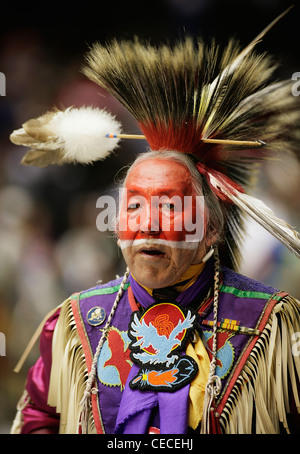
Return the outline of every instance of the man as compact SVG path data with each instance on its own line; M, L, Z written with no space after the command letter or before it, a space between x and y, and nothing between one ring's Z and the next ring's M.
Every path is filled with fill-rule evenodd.
M127 267L123 278L73 295L49 316L41 335L41 357L29 372L26 388L13 429L25 433L159 433L163 434L206 433L277 433L299 431L299 355L295 354L294 342L300 329L299 302L286 293L249 279L237 273L243 213L250 214L299 256L300 243L298 234L259 201L243 192L253 175L253 160L262 160L264 154L282 145L282 137L278 137L278 128L284 132L287 147L293 144L294 99L289 98L286 83L265 85L271 71L269 60L250 54L254 43L241 53L230 44L220 60L214 47L208 53L200 42L196 49L190 39L172 49L162 47L158 49L138 43L114 43L108 47L95 46L89 57L88 76L115 95L135 117L152 150L141 155L130 168L124 182L116 231ZM26 124L12 135L13 142L32 147L23 160L25 164L47 165L53 163L92 161L105 157L97 151L105 141L98 137L99 123L95 121L95 132L81 142L77 109L55 112ZM84 111L81 116L90 116L84 127L89 127L100 112ZM103 129L108 133L119 133L119 125L112 122ZM261 143L249 139L259 137L268 143L261 152ZM109 141L119 138L105 139L106 154ZM72 115L73 133L69 128Z

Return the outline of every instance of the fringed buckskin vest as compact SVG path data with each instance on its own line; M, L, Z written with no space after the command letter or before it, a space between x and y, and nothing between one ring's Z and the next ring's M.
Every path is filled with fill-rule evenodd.
M216 372L222 382L222 388L214 407L214 417L221 433L279 433L283 426L289 432L287 419L291 401L298 401L296 372L299 356L292 356L290 343L293 331L300 331L299 314L299 303L287 294L242 276L224 267L222 271L219 296L217 352L217 365ZM48 403L56 408L61 414L60 433L80 433L80 401L84 391L86 378L105 323L105 317L109 314L120 284L120 279L74 295L62 306L53 341L53 362ZM134 307L129 297L131 289L129 280L114 316L97 364L97 379L92 394L92 403L89 419L89 433L114 433L118 411L123 392L132 364L129 354L128 324ZM209 291L203 301L199 301L199 332L210 358L212 348L212 297ZM95 312L100 322L92 320Z

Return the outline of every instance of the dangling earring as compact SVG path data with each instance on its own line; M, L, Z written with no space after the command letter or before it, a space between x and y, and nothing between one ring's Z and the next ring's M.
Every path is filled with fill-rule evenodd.
M214 247L212 245L211 247L207 254L203 257L202 262L203 263L207 262L212 255L213 255L214 251Z

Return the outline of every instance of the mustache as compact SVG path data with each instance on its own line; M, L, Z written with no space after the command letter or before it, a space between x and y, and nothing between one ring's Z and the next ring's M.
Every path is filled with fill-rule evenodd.
M154 245L161 246L165 246L173 248L184 249L189 249L189 250L198 248L199 240L191 241L171 241L164 239L157 239L145 239L123 240L118 240L118 243L121 249L122 250L129 247L137 247L156 246Z

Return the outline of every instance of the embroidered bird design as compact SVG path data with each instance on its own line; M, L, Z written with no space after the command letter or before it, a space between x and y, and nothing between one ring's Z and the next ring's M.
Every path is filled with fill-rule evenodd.
M131 368L131 363L129 355L130 355L130 351L126 349L124 340L121 336L119 332L115 330L111 330L108 334L108 345L111 351L111 357L105 362L104 367L110 366L114 366L117 370L119 374L121 387L122 388L125 386L126 380Z
M154 390L173 391L183 386L192 380L198 371L198 367L191 357L183 356L179 360L171 369L164 370L153 370L146 368L141 368L139 372L130 383L130 387L133 389L138 388L142 390L150 389Z
M192 316L191 311L188 311L186 318L183 320L179 320L176 326L174 326L172 330L167 330L169 331L168 335L159 333L156 326L151 321L148 326L144 319L139 320L137 313L135 313L131 325L130 334L132 338L137 338L130 346L131 349L138 347L144 352L132 352L133 358L144 364L148 363L151 364L158 364L163 363L167 367L172 364L178 359L178 355L176 354L169 356L172 350L176 349L183 342L176 337L185 330L186 330L192 327L195 319L195 315ZM152 354L144 350L149 347L152 347L154 353Z
M230 340L235 334L224 331L219 331L218 334L218 343L217 341L218 348L216 362L216 373L221 379L225 378L231 369L234 361L235 354L234 349L230 341ZM203 333L205 337L208 354L211 360L213 356L212 352L213 350L213 339L212 332L208 331L204 331Z

